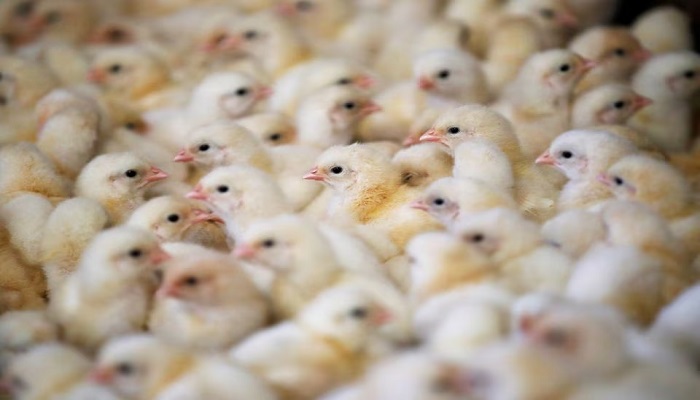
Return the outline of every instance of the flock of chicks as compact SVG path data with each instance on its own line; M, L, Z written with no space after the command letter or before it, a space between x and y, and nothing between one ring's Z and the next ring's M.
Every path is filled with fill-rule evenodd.
M119 0L5 0L0 3L0 303L0 387L16 399L110 400L119 399L197 400L268 399L387 400L561 400L697 399L700 392L700 286L693 286L700 271L700 144L694 143L696 96L700 90L700 55L693 53L688 18L676 8L657 8L640 17L631 28L606 25L617 3L610 0Z

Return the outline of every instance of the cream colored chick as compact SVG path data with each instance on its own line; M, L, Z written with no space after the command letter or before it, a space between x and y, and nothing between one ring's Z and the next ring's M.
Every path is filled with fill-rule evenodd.
M568 0L568 3L572 10L579 20L579 26L582 28L609 23L617 9L619 1L615 0L610 1L606 0Z
M491 186L480 180L468 178L462 179L458 178L446 177L433 182L410 206L413 208L425 211L438 220L446 227L451 227L457 218L463 215L487 210L499 207L517 209L517 204L509 193Z
M256 105L270 94L270 89L254 78L244 73L236 72L220 72L209 74L195 87L187 104L184 108L167 108L150 111L143 116L152 129L147 135L173 149L181 148L187 141L187 135L191 130L203 125L223 120L232 120L250 114Z
M3 272L0 281L0 311L4 312L13 310L32 309L37 309L45 307L45 302L44 298L46 289L46 283L40 270L27 264L23 261L22 257L10 242L10 234L4 226L0 225L0 266Z
M41 195L35 194L25 194L16 197L0 206L0 220L8 231L10 236L10 242L15 249L20 253L24 262L33 265L40 265L42 261L40 248L41 244L43 231L47 221L54 208L47 198Z
M43 97L58 85L58 81L48 68L41 63L17 56L5 55L0 56L0 72L4 75L6 74L12 76L16 83L15 95L19 105L25 108L31 108Z
M71 186L70 182L59 174L52 163L34 144L23 142L22 143L10 144L0 147L0 202L5 202L23 194L34 193L44 196L54 203L61 201L70 196Z
M22 141L29 141L34 139L36 134L37 125L33 115L28 109L20 105L16 93L16 81L12 75L0 72L1 77L0 82L0 120L0 144L11 143Z
M402 180L401 171L394 166L386 155L370 147L356 144L348 146L339 146L331 147L319 156L314 167L303 179L322 182L333 190L334 196L329 207L329 215L342 220L348 220L367 225L387 234L397 246L403 247L412 236L421 232L437 229L438 223L433 218L418 210L412 209L409 204L417 195L416 189L405 185Z
M579 25L579 19L567 1L561 0L509 0L504 7L504 12L508 14L528 17L533 20L541 32L545 48L553 48L560 47L566 42L570 35Z
M693 39L691 29L691 19L689 15L679 9L672 6L659 6L649 10L637 18L631 28L633 33L644 46L656 54L680 51L685 51L692 50L693 46Z
M266 324L268 311L267 302L235 260L221 254L210 252L200 254L196 257L184 257L170 262L164 272L163 280L156 294L156 300L149 319L149 330L167 342L186 348L198 350L219 350L230 347Z
M323 88L331 86L353 86L359 89L368 90L374 87L377 79L365 68L359 64L346 59L334 58L321 58L302 63L293 68L275 81L274 92L270 98L269 105L270 110L284 113L290 116L295 116L299 105L306 97Z
M476 214L466 215L455 222L452 231L466 242L474 245L487 255L499 266L501 278L505 287L515 293L521 293L536 290L554 292L562 292L572 271L573 263L571 259L558 249L545 243L541 235L537 224L524 218L516 210L497 208Z
M242 118L236 119L235 123L249 130L260 141L269 146L276 146L297 143L296 129L292 119L283 114L274 112L264 112L255 114Z
M700 359L700 341L696 329L698 322L695 306L699 295L698 285L694 285L682 293L671 303L664 308L659 314L648 332L650 337L672 348L689 359L692 365L696 365Z
M352 142L358 128L358 123L371 114L383 109L371 99L367 93L351 86L338 86L334 85L318 90L304 99L300 104L295 116L295 124L297 128L298 142L324 149L331 146L348 144Z
M619 84L612 83L601 85L577 97L572 106L571 123L571 127L575 129L589 128L594 126L603 125L623 125L637 112L653 102L649 99L637 94L628 86Z
M3 374L3 380L8 387L13 399L24 400L33 400L48 399L66 392L79 383L90 370L90 362L89 358L77 350L64 344L54 343L39 344L22 355L17 356Z
M167 173L149 164L131 152L106 154L96 157L85 166L76 180L75 189L75 195L84 197L98 201L105 209L113 223L120 223L126 220L131 213L144 202L144 192L152 184L168 177Z
M11 0L0 4L0 31L4 38L3 42L10 46L21 46L35 39L36 34L29 22L37 2L36 0Z
M452 174L455 178L464 179L468 178L480 180L493 187L504 191L508 193L514 193L515 183L515 179L513 175L513 170L510 161L506 155L495 143L483 138L471 138L459 144L453 149L454 163Z
M633 87L636 92L653 100L652 104L639 112L628 122L630 126L646 133L658 146L667 151L679 152L688 151L690 144L690 140L694 132L692 122L690 101L700 88L700 55L690 52L677 52L657 56L648 61L635 75L633 79Z
M545 222L542 226L541 233L546 242L551 244L557 247L574 260L577 260L586 253L591 246L599 241L604 241L606 234L605 227L601 218L597 217L594 213L578 209L575 209L561 212L555 217Z
M562 134L553 141L548 150L537 158L536 163L542 165L551 165L563 172L569 180L560 193L557 208L561 211L579 208L587 208L613 197L613 194L607 186L598 180L598 176L623 157L638 152L637 148L628 140L604 131L580 130L572 130Z
M0 371L3 371L9 364L13 357L17 356L33 347L42 343L49 342L57 340L59 335L58 328L49 318L46 312L42 310L34 310L30 311L12 311L4 313L0 318Z
M346 24L353 18L356 8L354 4L349 4L341 0L308 0L304 2L300 2L292 0L281 0L278 4L277 9L278 13L290 19L291 22L300 27L306 39L320 46L324 41L338 38Z
M497 106L512 122L523 152L528 157L533 158L541 154L558 134L566 130L570 125L571 100L574 88L579 81L595 64L568 50L550 50L532 55L524 65L515 80L506 88L501 99L501 105Z
M272 147L267 147L261 142L248 130L232 122L221 122L202 126L188 134L187 145L173 160L183 162L192 161L208 170L215 167L233 165L248 165L259 169L272 175L296 211L303 208L317 196L320 191L318 186L304 181L298 178L309 168L313 159L318 156L319 150L311 146L299 145L288 145Z
M493 42L492 37L489 31L489 23L501 10L503 3L501 0L450 0L445 6L445 17L459 21L465 24L469 29L469 47L475 54L480 56L485 54L488 48Z
M244 366L263 379L284 399L300 399L315 398L339 385L350 381L362 373L366 362L372 360L377 342L376 331L393 317L380 304L365 293L353 287L338 287L323 293L294 320L285 322L257 333L230 351L230 357Z
M640 202L648 206L669 221L671 229L676 236L681 239L689 251L693 254L698 254L700 250L698 239L700 232L698 221L700 217L692 190L689 184L677 170L665 162L643 155L631 155L620 160L609 168L607 172L600 176L601 181L608 186L618 199Z
M515 191L515 198L521 208L526 214L540 218L545 218L555 210L555 199L558 194L558 188L547 180L542 171L537 170L523 155L520 149L519 142L509 121L497 112L484 106L474 105L467 105L445 112L436 120L432 128L421 136L420 141L427 141L440 142L449 148L451 152L464 141L476 139L486 140L496 145L510 161L516 184Z
M651 57L651 53L643 47L627 28L618 27L598 26L586 30L573 39L569 45L569 49L585 58L596 62L597 66L580 81L575 88L578 95L605 83L616 82L628 82L635 70Z
M150 297L148 283L145 278L150 269L170 258L159 246L156 237L150 233L133 227L118 227L103 232L96 236L84 251L79 267L52 296L50 306L52 315L62 327L66 340L89 349L95 349L107 339L123 334L140 330L146 322Z
M448 153L444 151L444 147L438 144L432 143L423 143L417 145L402 149L395 153L392 158L392 163L398 167L401 171L403 181L410 186L425 188L436 180L451 175L453 167L453 159Z
M87 39L97 21L96 9L90 4L87 5L78 0L53 0L51 1L39 1L32 13L30 20L30 25L36 30L40 40L57 41L62 41L74 43L80 43Z

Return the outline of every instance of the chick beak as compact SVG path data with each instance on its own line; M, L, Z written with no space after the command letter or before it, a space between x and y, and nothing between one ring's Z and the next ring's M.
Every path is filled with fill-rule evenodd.
M34 14L29 18L29 19L27 23L28 26L31 30L35 32L39 32L44 29L46 25L46 21L44 17L40 15Z
M270 87L266 86L262 86L256 91L254 99L259 101L267 98L271 95L273 94L273 89Z
M420 138L419 137L414 135L411 135L405 139L404 140L401 144L405 147L409 147L413 145L417 144L420 142Z
M376 112L382 111L382 107L372 101L370 101L360 108L359 113L362 116L366 116Z
M552 165L552 166L556 165L555 159L552 156L549 151L546 151L538 157L535 162L536 164L541 165Z
M611 177L608 174L604 173L600 173L596 178L598 181L605 185L609 187L611 187L613 184Z
M419 139L420 142L442 142L442 135L435 129L430 129L424 133L423 134Z
M234 248L233 255L236 257L244 260L248 260L254 258L256 254L256 249L251 246L244 243L241 243Z
M151 166L151 168L146 174L144 178L144 185L150 184L151 183L160 181L167 178L168 174L162 170L156 167Z
M428 208L426 204L422 200L419 200L412 202L409 206L414 209L422 210L427 212L428 210Z
M292 4L286 3L281 3L275 6L275 10L278 14L289 17L295 15L296 13L296 9Z
M585 59L583 61L582 69L582 73L585 73L589 71L598 65L598 62L593 60Z
M223 219L213 213L197 209L193 210L193 217L190 222L193 224L204 222L209 222L224 223Z
M89 375L89 380L96 383L104 385L107 385L113 382L114 377L114 373L111 369L103 368L97 368L93 369Z
M162 263L170 259L172 257L161 248L159 246L158 248L154 250L150 253L149 260L152 265L157 265Z
M243 43L243 39L238 35L232 35L223 40L220 44L218 48L221 50L235 50L239 48L240 48Z
M375 326L380 326L385 324L391 321L393 318L392 314L387 311L383 309L378 309L380 310L375 311L372 316L371 321Z
M190 162L194 161L194 157L188 150L184 149L183 149L178 152L178 153L173 159L174 162Z
M94 83L101 83L105 82L107 77L106 73L102 70L97 68L93 68L88 71L87 76L87 80Z
M173 297L175 298L180 296L180 294L179 290L177 286L173 285L163 284L156 292L156 297L161 298Z
M375 85L376 83L374 79L368 75L360 75L353 80L354 85L360 88L365 89L369 89Z
M198 184L193 190L185 195L186 198L191 199L206 201L209 198L207 194L203 192L203 190L202 186Z
M567 12L561 12L558 16L555 21L558 24L562 27L569 28L577 28L579 24L579 20L573 13Z
M638 95L637 94L632 101L632 108L633 112L635 112L653 103L653 100L650 99L643 96Z
M419 79L418 84L419 88L423 90L432 90L435 86L434 81L429 78L425 76L421 76Z
M326 178L326 176L325 175L320 173L318 167L313 167L309 172L309 173L303 176L303 179L308 180L318 181L325 182Z
M636 51L632 53L632 59L640 63L642 63L646 61L652 57L652 53L647 49L643 48Z

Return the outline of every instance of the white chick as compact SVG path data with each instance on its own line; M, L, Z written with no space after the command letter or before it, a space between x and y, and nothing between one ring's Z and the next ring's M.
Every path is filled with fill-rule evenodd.
M516 293L521 293L535 290L555 292L563 291L572 271L572 260L562 252L554 247L544 243L537 224L522 217L517 211L511 209L498 208L476 214L466 215L455 222L453 232L467 242L473 244L490 257L500 268L502 281L506 288Z
M503 190L508 193L514 193L515 185L515 180L512 167L510 161L506 155L495 143L483 138L471 138L459 144L453 149L454 161L454 166L452 174L455 178L466 179L466 178L477 179L497 189Z
M634 22L631 28L633 33L645 47L649 49L655 54L659 54L671 52L692 50L693 46L693 39L691 31L691 19L688 14L672 6L660 6L651 9L639 16Z
M653 102L649 99L637 94L628 86L613 83L601 85L584 93L576 98L572 106L571 123L571 127L575 129L589 128L594 126L603 125L623 125L637 112Z
M141 329L146 321L150 295L148 285L145 278L150 269L170 258L160 247L154 235L133 227L120 227L107 230L96 236L84 251L79 267L52 296L50 306L52 314L62 327L66 340L92 350L109 338Z
M647 134L655 144L667 151L682 152L689 148L693 130L690 101L700 88L700 55L690 52L677 52L657 56L648 61L635 75L633 79L633 87L636 92L653 100L652 104L643 109L631 118L629 125Z
M28 311L12 311L4 313L0 318L0 373L6 368L12 358L22 353L39 344L57 340L59 335L58 328L49 318L48 314L44 311L34 310Z
M274 112L267 112L254 114L243 118L236 119L235 123L247 129L252 133L262 142L269 146L275 146L287 144L293 144L297 142L296 129L292 119L283 114Z
M665 307L657 317L649 331L649 335L656 340L671 347L690 360L692 365L697 365L700 358L700 341L698 337L696 327L698 323L698 319L695 305L699 294L699 285L694 285L681 294L670 304Z
M545 222L542 226L541 233L545 241L557 247L573 259L578 260L594 243L604 240L606 235L606 229L601 218L598 218L594 213L578 209L560 212L557 216Z

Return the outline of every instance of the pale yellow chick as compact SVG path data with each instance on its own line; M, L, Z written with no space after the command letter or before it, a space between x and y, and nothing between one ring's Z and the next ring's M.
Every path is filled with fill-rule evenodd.
M637 18L631 28L633 33L645 47L657 54L679 51L693 50L693 38L691 30L691 20L688 14L677 8L672 6L659 6L649 10Z
M573 103L571 115L571 128L576 129L580 129L589 128L601 125L623 125L636 113L645 107L651 104L652 100L636 94L629 86L613 83L598 86L578 96Z
M247 129L257 137L260 141L269 146L276 146L297 143L297 138L296 129L292 119L280 113L272 112L254 114L243 118L236 119L235 123Z

